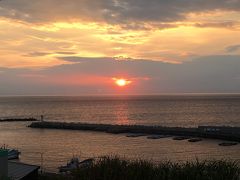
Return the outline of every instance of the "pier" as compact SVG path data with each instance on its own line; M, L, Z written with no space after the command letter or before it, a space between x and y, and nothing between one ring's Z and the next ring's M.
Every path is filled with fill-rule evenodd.
M37 119L33 118L7 118L5 119L0 119L0 122L30 122L39 121Z
M134 125L123 125L101 124L79 123L57 122L44 121L40 122L32 122L28 127L34 128L51 129L58 129L75 130L90 131L94 131L110 133L116 134L125 133L139 133L148 135L153 134L169 135L176 136L182 136L197 137L213 139L218 139L232 141L240 142L240 127L226 127L202 126L195 128L173 127L154 126Z

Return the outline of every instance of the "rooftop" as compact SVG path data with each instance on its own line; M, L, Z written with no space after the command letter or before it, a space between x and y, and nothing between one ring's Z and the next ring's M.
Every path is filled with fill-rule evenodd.
M9 177L15 180L20 180L25 177L32 173L32 172L36 171L40 168L39 166L31 165L26 164L18 162L8 161L8 177Z

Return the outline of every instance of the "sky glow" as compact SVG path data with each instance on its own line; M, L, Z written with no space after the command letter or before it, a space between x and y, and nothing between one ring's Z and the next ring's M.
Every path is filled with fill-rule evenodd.
M230 59L240 59L240 12L240 0L200 0L196 1L188 0L183 1L175 0L170 1L160 0L147 1L143 0L73 0L69 1L61 0L44 0L40 1L34 0L1 0L0 5L0 76L1 84L8 80L14 90L9 94L23 94L20 90L16 89L17 85L15 81L11 80L11 76L21 77L25 76L27 82L38 81L42 88L50 82L57 87L50 89L44 88L44 93L61 93L56 90L60 86L66 88L71 85L78 86L86 90L78 95L84 94L92 88L100 84L95 93L97 94L114 93L110 88L112 77L122 76L128 78L135 79L131 85L132 89L143 88L143 92L129 90L132 94L139 93L149 94L147 93L190 92L239 92L239 81L240 73L236 70L235 74L226 81L234 80L234 86L226 87L226 83L222 83L221 87L217 84L213 87L206 83L206 87L202 89L180 88L180 80L196 75L192 69L185 67L189 64L201 61L203 68L214 59L215 67L226 65L213 84L217 82L220 75L225 75L234 62ZM183 78L172 79L183 67L187 69L189 75L179 74ZM157 73L152 73L152 62L157 64L156 67L162 66ZM169 71L162 73L164 66L172 66ZM162 86L163 81L167 82L168 78L171 82L171 86L166 83L167 88ZM65 69L65 74L57 73L54 69ZM80 65L88 67L85 71L75 68ZM105 65L115 69L109 69L102 73ZM100 66L92 62L98 60L102 62ZM66 89L66 94L77 94ZM234 60L235 66L239 66L239 62ZM0 90L0 94L6 94L4 90ZM143 87L148 86L149 90L141 87L141 82ZM212 74L217 73L212 68ZM127 86L132 81L126 81ZM32 94L39 92L33 90ZM201 81L205 81L202 75ZM142 66L143 61L147 64ZM11 90L10 86L5 88Z

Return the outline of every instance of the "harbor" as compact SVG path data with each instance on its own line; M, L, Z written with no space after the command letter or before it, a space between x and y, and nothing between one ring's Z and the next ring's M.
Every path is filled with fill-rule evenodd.
M78 130L64 129L33 128L25 127L31 125L31 122L19 122L13 123L11 122L3 125L2 124L4 136L0 136L0 141L4 143L8 143L8 149L14 149L19 150L20 154L19 161L25 164L33 164L40 167L40 171L45 174L49 172L54 174L59 173L60 167L64 169L73 157L78 157L80 162L84 161L85 159L102 157L108 155L114 155L131 160L138 159L142 159L158 163L167 161L176 162L196 161L196 157L201 160L210 159L212 158L217 160L225 157L226 159L239 160L239 152L240 144L230 147L219 146L220 143L224 143L226 141L216 139L200 138L191 136L159 134L136 133L136 131L132 131L129 134L128 131L109 133L104 133L105 131ZM12 133L6 133L6 131L10 131ZM206 129L207 131L211 131L211 129Z
M102 124L79 123L62 122L40 121L42 122L35 122L31 123L28 127L32 128L49 129L60 129L73 130L90 131L103 132L115 134L129 133L138 134L146 134L150 135L155 134L162 135L183 136L194 137L198 137L212 139L216 139L223 140L240 142L240 127L208 126L200 126L196 128L173 127L154 126L132 125L124 125Z

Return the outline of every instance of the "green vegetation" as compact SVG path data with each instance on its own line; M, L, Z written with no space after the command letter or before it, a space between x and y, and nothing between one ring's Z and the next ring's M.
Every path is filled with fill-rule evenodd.
M94 162L91 166L79 169L71 173L71 175L62 177L61 176L55 177L42 177L42 179L64 179L97 180L240 180L240 171L239 164L236 162L227 161L223 160L217 161L198 161L182 163L162 162L164 163L155 164L148 161L140 160L136 160L132 161L128 160L124 160L117 157L104 157Z

